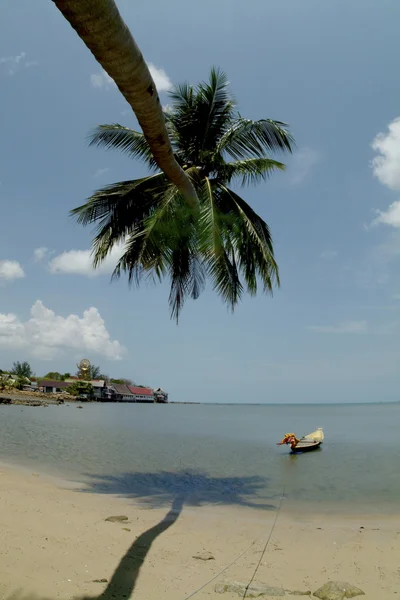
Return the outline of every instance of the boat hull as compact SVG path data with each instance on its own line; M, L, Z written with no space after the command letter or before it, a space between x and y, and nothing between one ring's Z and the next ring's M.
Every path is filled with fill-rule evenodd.
M295 448L291 450L291 454L296 454L301 453L308 452L319 449L321 446L322 442L319 441L311 442L307 440L303 441L300 441Z

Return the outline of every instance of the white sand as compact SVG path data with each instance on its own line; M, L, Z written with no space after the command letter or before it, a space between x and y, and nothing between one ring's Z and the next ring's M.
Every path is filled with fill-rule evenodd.
M42 598L68 598L84 596L111 598L123 596L149 600L184 600L190 593L213 577L259 537L257 542L219 579L248 581L254 572L272 527L276 513L232 507L184 508L176 521L163 531L157 530L140 536L163 520L169 508L155 509L140 508L132 502L105 495L87 494L63 488L42 476L20 472L4 467L0 471L0 595L4 598L16 592L19 597L32 595ZM290 512L284 504L256 577L256 581L293 590L313 591L330 579L346 580L362 588L368 598L379 600L400 597L400 519L396 517L354 517L314 516ZM232 599L238 596L215 594L213 582L194 597L198 600L208 598ZM105 523L105 518L112 515L127 515L129 523ZM211 552L216 559L205 562L192 556L203 551ZM112 582L111 579L122 558L122 563ZM104 578L108 583L93 583Z

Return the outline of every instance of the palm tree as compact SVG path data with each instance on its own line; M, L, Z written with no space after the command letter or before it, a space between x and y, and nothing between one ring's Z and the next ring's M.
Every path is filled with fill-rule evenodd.
M198 298L208 276L216 291L233 310L245 290L255 296L260 284L265 292L272 292L274 284L279 284L278 268L274 256L272 240L267 224L230 186L235 183L244 185L265 180L274 169L283 170L285 165L267 156L274 151L292 151L293 140L284 123L267 119L254 121L243 117L238 113L224 73L213 67L208 82L193 86L186 83L178 86L170 93L172 104L164 114L176 160L194 184L199 201L198 209L190 208L179 191L158 169L144 134L118 124L100 125L90 135L90 145L118 149L131 157L143 159L152 173L148 176L109 185L97 191L81 206L71 212L81 225L96 224L97 228L93 244L94 267L99 266L116 244L123 244L123 253L114 271L114 278L126 271L130 282L139 282L145 274L158 281L167 276L171 281L169 300L172 316L178 319L185 297Z
M58 9L75 30L103 68L115 82L122 94L134 111L158 166L181 191L188 203L193 205L197 203L195 191L191 182L175 159L166 129L162 110L155 84L141 52L119 12L114 0L53 0Z

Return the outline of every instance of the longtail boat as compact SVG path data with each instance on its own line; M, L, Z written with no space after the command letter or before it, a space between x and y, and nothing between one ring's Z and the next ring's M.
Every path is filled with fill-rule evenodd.
M322 428L318 428L317 430L299 439L292 433L287 433L282 440L278 445L286 444L291 446L291 453L295 453L294 454L307 452L318 449L322 444L324 440L324 434Z

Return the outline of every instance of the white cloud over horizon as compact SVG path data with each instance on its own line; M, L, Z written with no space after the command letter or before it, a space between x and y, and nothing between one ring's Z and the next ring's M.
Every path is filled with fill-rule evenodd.
M112 274L124 250L124 244L115 245L110 253L99 267L95 269L93 267L93 259L91 249L83 250L79 250L73 249L59 254L49 261L49 269L52 274L72 274L81 275L89 277L95 277L99 275Z
M0 260L0 279L11 281L11 280L18 279L25 277L25 273L19 262L14 260Z
M168 91L172 89L173 85L164 69L160 68L149 62L148 67L159 93ZM100 89L111 89L116 86L114 80L103 70L98 73L90 75L90 81L93 88Z
M294 154L293 159L288 170L291 184L294 185L299 185L306 179L311 172L314 166L320 161L321 157L319 153L315 149L308 147L301 148Z
M50 360L59 355L69 351L92 352L113 360L120 360L126 351L119 341L111 339L104 322L97 308L91 307L84 311L82 317L73 314L63 317L55 314L55 312L45 307L41 300L37 300L31 308L29 320L24 322L16 315L12 313L0 313L0 347L23 349L33 356L45 360Z

